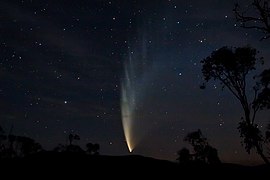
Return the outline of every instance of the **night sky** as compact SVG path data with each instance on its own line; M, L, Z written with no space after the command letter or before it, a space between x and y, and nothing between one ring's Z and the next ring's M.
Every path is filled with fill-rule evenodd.
M141 155L170 160L174 161L177 157L176 151L187 145L182 140L187 133L200 128L212 146L217 148L222 161L248 164L261 163L260 159L254 152L249 156L241 145L237 128L242 112L240 104L226 89L222 92L219 83L211 82L204 91L199 88L203 81L200 61L211 54L211 52L226 45L236 47L244 46L248 44L260 51L259 56L265 57L265 68L270 66L269 40L259 41L262 35L258 31L241 28L235 19L233 11L235 0L165 0L161 1L149 0L108 1L102 0L0 0L0 125L8 132L13 125L13 134L29 136L42 144L45 149L51 149L59 143L65 144L69 133L80 134L81 140L77 143L83 147L88 142L99 143L101 147L101 154L112 155L125 155L129 154L122 126L120 104L121 86L124 76L124 65L131 55L136 66L135 70L139 80L136 84L137 101L140 106L136 113L139 118L137 128L142 129L143 134L133 153ZM269 112L259 113L258 120L263 131L270 118ZM247 3L243 0L238 2Z

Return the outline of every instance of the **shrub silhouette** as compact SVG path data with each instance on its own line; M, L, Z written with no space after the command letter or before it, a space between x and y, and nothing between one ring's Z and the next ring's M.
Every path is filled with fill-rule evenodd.
M75 140L80 140L80 136L76 134L72 134L70 133L68 137L69 139L69 145L72 145L72 142Z
M1 134L0 137L0 157L3 158L7 158L26 157L30 155L43 151L42 146L38 143L36 142L32 139L28 137L22 136L16 136L11 134L7 136L3 134Z
M100 147L99 144L97 144L87 143L86 145L87 149L87 151L86 149L87 154L92 155L99 155L99 151Z
M190 154L189 150L185 148L181 149L178 153L179 157L176 159L181 163L187 163L192 161L193 162L201 163L216 164L220 163L220 162L217 151L217 150L208 144L207 138L204 137L200 129L197 129L199 130L187 134L187 135L184 139L184 141L187 141L193 148L194 154Z
M182 149L177 152L177 153L179 157L176 159L180 162L179 163L185 164L190 163L190 162L192 158L192 157L189 150L186 148L182 148Z
M62 152L77 153L84 153L84 151L79 145L75 145L73 144L74 140L80 141L78 140L80 140L80 136L79 135L70 133L68 136L69 143L67 145L59 144L58 145L58 146L53 149L53 151L58 152Z

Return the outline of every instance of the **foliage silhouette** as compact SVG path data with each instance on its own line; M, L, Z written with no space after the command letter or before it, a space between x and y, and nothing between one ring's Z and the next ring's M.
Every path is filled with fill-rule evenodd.
M55 148L54 147L52 151L57 152L61 153L59 152L65 152L66 150L66 146L68 145L64 145L60 143L61 144L58 144Z
M0 125L0 135L4 134L5 133L2 127Z
M265 141L268 146L267 147L269 157L270 155L270 124L268 124L266 133L265 134Z
M260 30L264 34L261 40L270 38L270 13L269 0L253 0L252 4L248 5L246 9L243 10L237 2L233 10L235 14L236 18L237 21L241 23L241 27L249 29L255 29Z
M58 145L58 146L53 149L53 151L61 153L65 152L72 153L85 153L85 152L79 145L75 145L73 144L74 140L80 141L78 140L80 140L80 136L79 135L70 133L68 136L69 143L67 145L59 144Z
M213 146L207 145L205 148L206 157L209 164L217 164L221 163L221 162L218 156L218 152L217 149L212 147Z
M235 5L234 11L237 21L241 23L241 26L244 28L261 30L264 35L261 39L262 40L270 38L270 13L269 0L253 0L253 1L245 10L241 9L240 5L237 3ZM263 90L262 95L258 98L262 105L261 107L267 107L269 110L269 103L270 99L269 92L270 94L269 89L265 88L267 89ZM268 83L269 85L269 70L267 71L266 69L265 73L268 73ZM264 98L268 96L268 99Z
M72 142L75 140L80 140L80 136L79 135L70 133L68 139L69 137L69 145L72 145Z
M86 149L87 154L92 155L99 155L99 153L100 145L98 144L87 143L86 145L87 149L87 151Z
M219 161L217 150L208 144L207 138L204 137L200 129L197 129L199 130L187 134L187 135L184 139L184 141L187 141L193 148L194 154L190 155L189 150L185 148L181 149L178 153L179 157L177 160L179 160L180 163L187 163L191 161L199 163L218 164L220 163L220 159Z
M204 137L203 136L201 130L198 130L193 132L186 134L188 135L184 138L184 142L185 141L189 142L192 146L195 153L194 155L195 161L200 161L204 162L206 161L205 158L206 158L204 153L205 147L206 147L208 143L207 144L207 139Z
M191 159L192 161L192 157L189 150L186 148L182 148L182 149L177 152L177 153L179 157L176 159L180 162L179 163L183 164L187 164L190 163Z
M12 135L13 134L5 135L3 129L0 135L0 158L11 158L24 157L43 151L42 146L38 143L36 142L32 139L28 137Z
M100 148L99 144L95 144L89 143L86 144L86 151L83 150L80 146L76 145L73 144L74 139L75 140L79 141L80 140L80 136L79 135L70 133L68 136L69 142L67 145L59 144L58 145L58 146L53 149L54 152L65 153L65 152L72 153L78 153L92 155L99 155L99 152Z
M209 151L213 156L209 155L206 155L207 163L194 163L182 166L181 166L184 162L189 163L194 161L189 161L192 156L187 149L179 151L181 165L174 162L136 155L120 156L97 156L89 155L83 151L83 153L73 153L79 151L72 149L80 146L70 145L68 141L66 145L59 145L58 148L62 149L56 152L52 151L40 151L40 146L36 146L35 141L30 138L19 136L2 134L1 145L4 145L8 153L9 151L10 141L13 142L13 149L15 152L22 152L23 156L22 155L11 158L10 157L6 158L2 156L2 151L0 151L1 169L2 176L5 177L5 172L10 177L15 174L21 179L24 175L28 177L32 175L36 177L36 173L41 174L58 175L62 177L66 175L69 179L71 175L78 178L78 174L82 175L82 177L89 175L89 170L90 168L93 176L97 175L101 178L122 178L121 174L115 172L114 166L117 165L117 168L127 172L123 174L123 179L126 178L125 174L132 174L136 169L136 173L132 177L136 178L147 177L155 178L166 177L166 179L174 178L180 173L183 177L187 176L193 178L198 177L203 178L207 176L208 180L210 176L216 177L213 171L223 175L229 174L228 177L237 175L247 175L247 177L260 175L268 173L270 170L263 167L252 167L252 168L239 165L225 164L210 166L216 162L212 160L218 151L210 152L214 149L207 149L211 146L205 146L205 151ZM201 133L190 136L192 142L208 142L201 134ZM97 144L88 143L88 151L92 154L99 151L99 145ZM71 151L66 149L71 147ZM17 155L21 153L16 153Z
M28 156L28 155L37 153L43 150L41 145L33 140L33 139L27 137L21 136L17 136L16 139L16 147L15 151L17 155L17 156L22 157Z
M68 145L66 148L66 152L75 153L84 153L84 151L80 146L76 145Z
M255 148L257 152L265 162L265 163L269 164L269 161L263 152L263 148L264 138L258 126L255 122L258 111L265 109L269 109L270 102L269 75L270 70L265 70L258 76L253 78L254 82L253 90L254 94L251 101L248 93L247 80L248 76L252 71L256 69L256 65L263 63L263 59L255 57L258 53L256 49L246 46L248 47L231 48L227 47L223 47L215 51L208 57L201 61L203 65L202 70L203 75L206 82L212 79L221 82L224 90L225 86L237 99L239 101L244 112L244 117L242 117L238 127L240 135L243 139L243 143L247 152L250 153L251 149Z

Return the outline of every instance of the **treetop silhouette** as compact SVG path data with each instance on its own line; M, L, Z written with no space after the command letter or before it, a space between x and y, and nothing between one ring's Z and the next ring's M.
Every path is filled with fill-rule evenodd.
M248 8L242 9L238 3L236 3L234 8L233 10L235 14L236 18L237 21L241 23L241 27L249 29L255 29L259 30L264 34L261 40L270 38L270 13L269 0L253 0L253 2L247 6L246 7Z
M216 164L220 163L220 159L219 161L217 150L211 146L208 142L206 137L204 137L200 129L197 129L199 130L187 134L187 135L184 139L184 141L188 142L193 148L194 154L190 154L190 152L187 148L183 148L177 153L179 156L177 159L180 163L185 164L193 162L200 163Z
M256 70L256 66L259 64L263 64L263 58L257 58L258 51L255 49L248 46L245 47L231 48L225 46L215 51L209 56L201 61L202 65L202 73L206 82L210 81L212 79L221 82L222 86L222 89L227 88L239 101L244 112L244 116L242 117L238 127L240 135L243 139L243 143L247 152L250 153L250 150L254 148L266 163L269 163L269 161L263 152L263 148L264 138L258 126L255 122L258 111L265 109L269 109L270 103L270 93L269 84L270 78L269 79L270 69L265 70L258 76L253 78L254 82L253 87L248 87L247 80L248 76L252 71ZM253 88L253 97L249 98L249 88ZM201 88L204 89L205 85L201 86Z

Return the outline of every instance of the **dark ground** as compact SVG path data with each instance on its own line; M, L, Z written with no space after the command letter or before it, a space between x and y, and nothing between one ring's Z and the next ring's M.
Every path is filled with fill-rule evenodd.
M57 152L47 152L43 153L40 153L24 159L0 160L2 177L12 178L17 177L21 179L27 178L44 179L67 179L114 179L154 179L181 179L185 178L218 179L238 178L244 179L257 178L255 179L269 177L270 173L270 167L265 165L257 166L245 166L233 164L206 165L198 164L180 165L176 163L164 160L160 160L136 155L124 156L105 156L101 155L97 156L88 156L84 154L56 153Z

